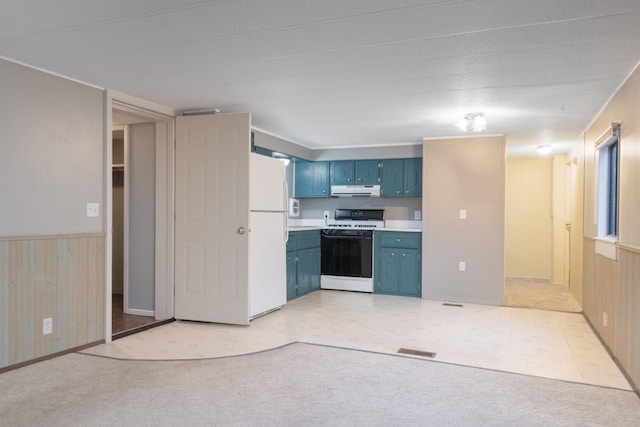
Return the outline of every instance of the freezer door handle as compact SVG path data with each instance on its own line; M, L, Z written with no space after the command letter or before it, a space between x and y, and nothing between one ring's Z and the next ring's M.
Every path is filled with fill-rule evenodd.
M284 226L283 232L284 240L285 244L288 243L289 236L288 215L288 185L286 179L283 182L283 218L284 216L283 223L283 228Z

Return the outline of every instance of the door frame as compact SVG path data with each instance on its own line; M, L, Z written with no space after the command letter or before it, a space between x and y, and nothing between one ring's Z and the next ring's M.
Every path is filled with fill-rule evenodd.
M168 107L108 89L105 94L105 124L104 129L105 169L105 199L103 203L105 238L105 268L104 272L105 294L105 342L112 342L112 290L113 210L112 171L113 148L112 141L113 109L140 117L156 124L156 196L155 209L156 213L155 284L155 320L163 320L173 318L174 308L174 228L175 194L174 190L175 176L175 110Z

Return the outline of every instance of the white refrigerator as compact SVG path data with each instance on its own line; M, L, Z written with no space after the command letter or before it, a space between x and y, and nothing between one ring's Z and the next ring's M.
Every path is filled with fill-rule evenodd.
M250 318L252 319L275 310L279 308L286 303L286 243L288 239L288 192L285 177L285 164L280 160L252 153L250 153L250 191L249 204L250 208L249 223L249 284Z

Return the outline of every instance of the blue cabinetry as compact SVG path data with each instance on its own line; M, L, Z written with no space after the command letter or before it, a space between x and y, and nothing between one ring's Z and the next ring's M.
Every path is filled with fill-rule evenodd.
M330 197L330 185L381 185L381 197L422 197L422 158L410 158L408 159L366 160L349 160L312 162L300 161L295 164L295 197L307 198Z
M355 162L355 184L360 185L375 185L379 183L379 160L360 160Z
M342 161L330 161L330 179L331 185L375 185L379 183L378 164L378 160L346 160Z
M390 159L380 161L381 169L380 167L381 197L420 197L422 194L422 158L411 158L409 159Z
M287 247L287 300L291 300L316 290L320 289L320 270L321 266L320 261L321 252L320 247L320 230L304 231L290 232Z
M402 232L376 231L374 235L374 293L421 297L421 232Z
M404 197L404 163L403 159L393 159L389 160L383 160L380 162L381 166L380 170L381 192L381 197Z
M354 185L354 161L347 160L349 161L330 161L330 180L332 185Z
M305 198L324 197L330 197L329 162L296 162L295 167L295 197Z
M409 159L403 159L403 165L404 169L403 173L404 187L404 197L421 197L422 193L422 158L413 158Z

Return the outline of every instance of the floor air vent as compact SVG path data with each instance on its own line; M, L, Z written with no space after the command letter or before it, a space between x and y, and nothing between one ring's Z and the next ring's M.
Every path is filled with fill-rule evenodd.
M396 352L400 354L405 354L424 357L433 358L436 356L436 353L417 350L411 349L401 348Z
M443 306L458 307L463 307L463 305L462 304L450 303L443 303Z

